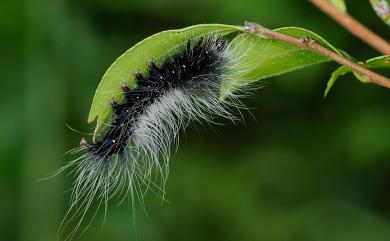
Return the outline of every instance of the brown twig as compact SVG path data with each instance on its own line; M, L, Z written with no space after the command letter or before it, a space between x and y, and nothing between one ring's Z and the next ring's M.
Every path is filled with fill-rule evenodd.
M303 35L300 39L271 30L264 27L256 23L250 22L245 22L245 30L250 33L254 34L258 34L267 38L286 42L305 48L317 53L343 65L349 67L356 72L361 74L367 77L369 83L376 84L390 89L390 79L380 75L370 70L365 68L361 65L353 62L336 53L333 52L317 43L313 40L304 36Z
M313 4L325 13L331 17L350 32L374 48L378 51L386 55L390 55L390 43L385 40L376 34L356 20L349 15L338 9L332 5L326 0L310 0Z

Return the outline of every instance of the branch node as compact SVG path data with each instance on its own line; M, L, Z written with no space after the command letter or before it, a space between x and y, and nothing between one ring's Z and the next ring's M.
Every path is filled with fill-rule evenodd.
M258 24L253 22L245 21L245 23L244 27L245 31L246 31L253 34L253 33L257 33L261 32L261 26Z
M309 46L315 43L316 41L313 39L307 36L303 36L299 38L299 40L301 43Z

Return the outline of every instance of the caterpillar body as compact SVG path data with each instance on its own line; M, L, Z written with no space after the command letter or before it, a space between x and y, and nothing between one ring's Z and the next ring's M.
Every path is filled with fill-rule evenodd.
M223 85L229 85L235 81L235 76L247 70L237 64L240 56L250 49L246 45L242 53L238 45L231 45L228 38L215 34L209 34L199 38L189 38L181 48L170 55L159 65L152 59L147 59L148 69L146 74L141 74L139 70L133 73L137 83L136 88L131 88L124 82L120 88L123 96L122 101L118 102L112 99L110 105L114 113L110 123L106 123L106 130L99 141L89 141L82 139L79 147L71 151L72 155L82 151L83 155L70 162L64 167L60 171L73 167L72 171L76 173L76 179L73 188L70 208L63 221L61 231L75 219L79 221L69 237L73 237L94 200L98 200L99 204L104 203L106 209L109 199L117 196L130 197L133 206L136 198L143 204L144 193L148 190L153 191L164 199L165 185L169 170L168 165L170 157L171 146L178 141L179 131L185 128L192 121L198 122L202 121L213 122L217 115L234 121L239 119L232 110L244 107L238 99L241 95L237 89L226 98L221 98L221 92Z
M161 108L164 100L170 99L177 105L185 103L186 99L182 99L183 95L190 96L191 104L200 103L194 99L207 99L209 95L213 95L219 98L222 72L227 62L226 58L223 56L223 52L226 48L226 41L222 38L199 39L193 47L189 39L183 54L173 57L158 68L153 60L149 60L149 76L146 77L137 71L135 75L138 87L134 90L130 90L126 83L122 87L123 93L125 97L125 103L119 104L112 99L111 105L114 110L116 117L109 126L109 130L105 135L102 140L95 143L89 143L83 138L80 144L93 156L97 156L103 159L110 158L113 154L123 155L129 142L133 139L142 138L141 128L149 128L150 137L157 139L160 136L154 136L151 130L152 126L145 126L144 119L157 106ZM178 111L178 109L173 109L174 106L170 106L164 109L165 114L170 111ZM155 127L161 128L157 119L155 119ZM185 109L186 114L192 114L190 109ZM177 106L179 108L183 110L183 106ZM132 141L137 143L137 139ZM178 115L178 112L172 114Z

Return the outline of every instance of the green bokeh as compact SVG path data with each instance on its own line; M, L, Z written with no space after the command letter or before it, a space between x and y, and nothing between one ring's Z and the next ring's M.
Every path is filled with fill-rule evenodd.
M102 240L179 241L185 240L236 241L345 241L390 240L390 92L384 88L358 83L351 75L339 80L326 99L322 98L327 79L337 66L332 62L266 80L265 87L257 90L252 97L244 100L252 114L244 111L245 123L234 125L222 120L226 124L211 127L198 125L192 127L181 138L181 144L171 161L170 175L166 189L168 202L164 202L151 192L146 198L148 215L137 205L135 223L128 204L117 207L113 201L103 227L104 212L100 212L88 230L77 240L94 241ZM312 30L361 61L379 54L348 33L306 1L273 0L203 1L159 0L152 1L112 0L51 0L7 0L0 4L1 55L0 122L0 241L55 241L58 226L67 209L73 177L62 174L47 181L37 182L50 172L59 168L73 157L60 155L76 146L83 135L69 130L65 124L84 132L92 132L94 127L86 124L90 103L102 75L113 60L135 43L156 32L201 23L241 24L246 20L258 22L270 28L298 26ZM388 28L373 12L368 1L355 3L351 0L347 11L389 40Z

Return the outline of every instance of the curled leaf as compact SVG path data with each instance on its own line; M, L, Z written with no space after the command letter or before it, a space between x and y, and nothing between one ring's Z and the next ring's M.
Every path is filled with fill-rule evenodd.
M327 83L327 86L324 95L324 97L327 97L328 94L338 78L346 74L351 72L351 70L350 68L345 66L342 66L337 69L331 74L331 77Z

